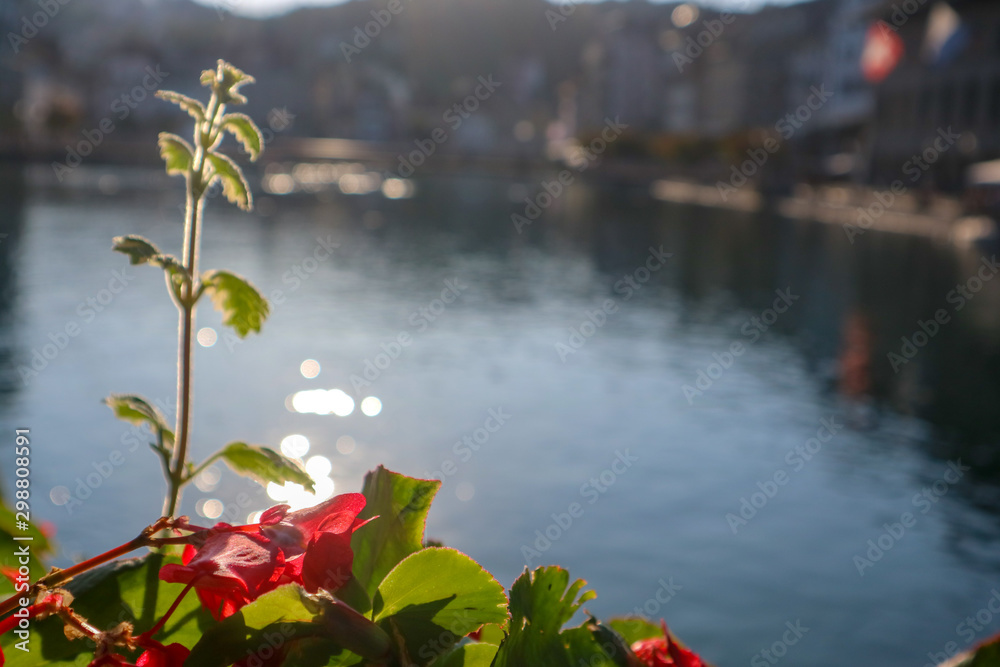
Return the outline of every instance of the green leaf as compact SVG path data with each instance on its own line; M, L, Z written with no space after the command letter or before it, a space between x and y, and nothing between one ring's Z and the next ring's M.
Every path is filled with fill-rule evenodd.
M560 633L560 639L565 647L567 659L571 665L586 665L596 667L637 667L641 664L619 635L608 628L591 622L578 627L565 630Z
M214 173L209 180L209 185L217 177L222 183L224 196L232 203L247 211L252 210L252 197L249 186L245 179L241 169L227 156L213 151L206 154L207 159L211 164Z
M254 78L230 64L220 59L217 64L216 70L206 70L202 72L200 81L203 85L211 88L217 96L220 103L225 104L233 103L238 104L243 104L247 101L245 97L236 91L243 85L254 83Z
M521 627L525 622L544 632L557 633L563 625L570 620L583 604L597 597L593 590L580 594L587 581L579 579L569 585L569 571L557 566L538 567L532 574L526 571L515 581L510 594L512 621L512 627Z
M318 603L322 611L316 621L321 628L324 637L333 641L347 651L381 664L392 654L393 643L388 633L365 615L343 602L319 598Z
M458 647L432 663L432 667L490 667L497 652L497 645L478 643L472 643Z
M631 616L627 617L622 617L609 620L607 624L620 635L631 645L637 641L663 636L663 631L661 627L646 619L636 616Z
M240 113L230 113L223 116L221 124L222 129L231 133L242 144L244 149L250 156L251 161L255 161L261 153L263 142L262 134L252 119L247 115Z
M479 633L479 642L499 646L507 635L502 627L494 624L488 624L483 626Z
M160 251L149 241L143 237L139 236L130 235L128 236L121 236L113 238L113 250L125 254L129 256L131 265L136 265L147 263L160 254Z
M124 394L113 394L102 401L110 407L118 419L140 426L144 424L149 425L154 434L162 434L165 443L173 443L175 434L170 430L165 415L157 408L140 396Z
M192 168L194 151L188 142L175 134L163 132L159 134L158 142L161 158L166 162L166 170L169 175L187 175Z
M150 264L159 266L172 274L184 271L183 267L176 257L161 253L149 240L136 235L114 237L112 251L120 252L129 256L131 265Z
M178 105L198 122L203 123L206 119L206 110L204 106L200 101L182 94L172 91L161 90L156 93L156 96L167 101Z
M22 565L18 551L27 544L30 548L27 565L29 569L29 579L33 582L48 571L40 556L51 555L51 546L48 539L36 525L38 519L37 514L32 516L29 509L27 529L18 528L18 521L24 522L24 516L16 516L15 511L0 502L0 565L17 570ZM13 584L5 577L0 577L0 599L15 592ZM13 539L16 537L30 537L30 541Z
M287 481L299 484L311 491L315 490L313 480L298 463L266 447L249 445L242 442L234 442L227 445L220 453L220 457L237 473L254 478L263 484L273 482L280 485Z
M289 667L346 667L360 665L365 662L362 657L344 650L332 640L319 637L305 637L294 641L288 645L283 664Z
M423 547L427 513L441 482L436 480L424 480L408 477L380 467L367 474L362 491L367 503L359 518L366 519L378 516L379 520L371 522L354 533L351 545L355 555L353 570L355 576L364 587L367 594L372 597L385 576L402 560Z
M398 564L385 578L379 586L373 601L374 620L382 626L390 636L402 636L408 654L415 659L432 658L451 648L457 641L484 624L493 623L505 626L508 621L507 602L502 586L477 563L465 554L449 548L427 548L410 555Z
M184 667L221 667L249 658L248 664L263 663L275 651L285 650L291 639L312 636L319 629L312 623L315 612L304 591L298 585L286 585L265 594L244 607L240 611L209 628L195 645ZM257 660L252 659L257 653Z
M580 595L581 590L586 582L580 579L569 585L569 572L556 566L541 567L530 573L526 570L515 582L510 591L511 629L509 637L501 646L494 663L495 667L519 667L523 665L550 665L554 667L575 667L576 663L571 661L569 650L560 633L562 627L585 602L597 596L592 590ZM565 639L579 643L580 639L571 635Z
M216 309L222 313L224 324L233 328L240 338L245 338L251 331L259 333L263 322L268 316L270 312L269 304L253 285L238 275L226 271L212 270L202 275L202 289L208 293Z
M370 611L372 606L371 600L367 593L356 578L353 573L346 583L333 593L335 598L347 604L354 609L361 613L366 613Z
M107 630L122 622L134 623L137 633L152 627L162 617L184 589L183 585L163 582L158 577L159 569L166 563L181 563L180 558L158 554L150 554L144 557L115 562L87 572L64 587L75 596L71 607L100 629ZM25 667L41 665L87 665L93 657L94 644L87 640L70 641L65 637L62 621L56 616L32 623L31 652L25 652L12 648L18 637L9 632L0 639L7 659L6 667ZM156 638L166 644L177 642L189 647L194 646L205 630L215 623L203 608L196 595L190 592L181 602L165 628Z

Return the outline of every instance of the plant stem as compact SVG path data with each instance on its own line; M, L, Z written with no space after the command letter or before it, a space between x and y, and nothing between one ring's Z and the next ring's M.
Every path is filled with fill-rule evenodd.
M197 267L198 235L204 203L203 198L194 193L193 177L188 179L187 194L184 257L183 262L189 276L182 290L182 302L179 306L178 389L176 427L177 441L170 473L169 490L163 512L164 516L174 516L180 501L189 440L192 384L192 348L195 319L195 305L192 298L195 290L194 283Z
M116 559L139 548L159 545L161 541L153 536L162 530L170 528L175 525L168 517L163 517L155 523L143 530L141 534L132 540L118 547L65 569L54 571L38 579L28 592L21 596L15 595L0 603L0 618L19 606L20 597L32 597L41 590L57 588L82 573Z
M222 457L222 452L216 452L216 453L207 458L190 473L183 478L183 482L185 483L196 477L218 459Z
M142 634L142 637L152 638L163 628L168 620L176 610L182 601L194 585L195 579L187 584L183 590L175 600L167 611L154 626Z
M185 473L190 433L193 362L192 355L195 320L200 232L204 208L205 180L205 157L208 147L204 145L203 136L214 138L216 118L224 109L213 92L209 105L205 127L197 123L194 131L195 153L191 170L186 180L185 237L182 261L188 277L181 291L182 296L179 305L178 383L177 414L175 431L177 437L172 464L169 473L169 490L165 501L163 515L170 517L174 516L181 500L183 486L190 478Z

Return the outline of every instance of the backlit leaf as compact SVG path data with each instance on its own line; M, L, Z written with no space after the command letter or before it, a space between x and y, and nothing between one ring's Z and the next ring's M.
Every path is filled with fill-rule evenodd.
M206 157L213 168L213 175L210 181L217 177L222 183L224 197L232 203L247 211L252 209L252 197L249 186L245 179L241 169L227 156L214 152L207 152Z
M226 446L220 454L221 458L235 471L242 475L249 476L264 484L271 482L281 485L287 481L299 484L309 490L314 492L314 482L305 470L296 462L266 447L249 445L242 442L233 442Z
M158 142L161 158L165 161L167 174L172 175L187 175L193 164L194 151L188 142L175 134L163 132L159 134Z
M353 572L371 598L384 578L402 559L423 548L426 518L435 494L441 485L441 481L416 479L392 472L381 466L375 470L367 474L362 491L368 502L358 518L367 519L378 516L379 520L371 522L354 533L352 540L352 548L355 554Z
M223 116L221 124L222 129L231 133L242 145L244 149L250 156L251 161L255 161L261 153L263 142L263 138L260 131L254 122L249 116L239 113L230 113Z
M206 70L202 72L201 79L202 85L211 87L222 104L243 104L247 101L245 97L236 91L243 85L254 83L254 78L227 62L219 59L216 70Z
M155 96L178 105L198 122L201 123L205 121L206 110L203 104L198 100L173 91L162 90L157 92Z
M144 424L149 425L154 434L162 433L165 442L171 443L174 439L174 435L168 425L166 416L156 407L140 396L124 394L112 394L102 401L111 408L117 418L130 423L140 426Z
M270 312L269 304L259 292L248 281L237 275L224 271L209 271L202 275L202 284L204 291L208 293L216 309L222 313L224 324L233 328L240 338L245 338L251 331L259 333L263 322L268 316Z

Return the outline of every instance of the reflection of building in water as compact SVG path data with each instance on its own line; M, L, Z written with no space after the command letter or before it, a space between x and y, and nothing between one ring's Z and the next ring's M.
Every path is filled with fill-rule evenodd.
M872 379L871 372L873 349L873 338L870 319L862 312L854 311L847 315L843 325L841 347L838 362L838 391L847 403L846 408L847 418L853 427L870 427L873 423Z
M842 396L855 400L865 400L871 393L871 370L872 338L869 319L859 312L851 312L844 321L842 345L839 362L839 390Z

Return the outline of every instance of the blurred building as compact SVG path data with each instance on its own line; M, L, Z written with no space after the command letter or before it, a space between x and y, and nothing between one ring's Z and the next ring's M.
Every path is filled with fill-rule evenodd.
M658 44L658 34L669 24L670 6L634 3L599 12L595 23L596 35L585 43L580 53L580 97L578 126L582 128L600 128L608 117L618 117L634 131L653 132L661 130L664 124L664 98L667 59Z
M905 53L899 65L877 89L874 142L872 158L872 176L876 182L884 184L900 178L913 187L953 190L962 186L964 168L971 163L1000 157L1000 3L989 0L955 0L950 3L924 3L912 15L887 2L879 17L895 29L903 41ZM951 132L961 134L961 139L952 141Z
M277 106L296 116L296 134L409 144L444 125L443 114L472 94L479 76L494 76L503 83L498 95L474 103L477 109L450 131L447 150L523 157L542 156L546 139L588 134L614 117L629 125L629 138L614 147L711 180L768 137L780 139L780 153L770 157L757 185L787 188L799 180L892 181L941 129L952 125L964 138L941 156L920 180L922 187L956 187L967 163L1000 157L1000 3L986 0L815 0L784 6L766 6L754 13L723 13L688 2L662 4L640 0L576 4L552 23L547 0L514 0L501 4L432 0L404 5L406 14L375 31L371 12L383 7L381 0L361 0L299 10L264 21L234 15L240 0L219 0L215 8L184 0L98 0L70 3L16 55L8 48L0 50L0 127L7 145L23 134L36 145L58 150L113 112L116 130L108 145L186 120L151 97L121 117L110 106L142 80L148 66L170 72L165 86L198 95L198 73L221 56L254 74L258 81L246 112L261 120ZM878 86L865 81L860 64L870 26L881 17L904 40L905 56L894 72ZM4 0L0 5L2 34L18 33L24 17L38 9L32 0ZM802 110L818 88L829 93L819 108ZM799 112L793 132L781 132L780 122Z
M14 150L18 123L15 113L15 106L23 95L23 78L15 65L17 56L7 36L11 34L17 35L21 29L20 23L24 13L24 3L20 0L9 0L0 5L0 34L6 42L0 50L0 157Z
M832 96L825 104L819 116L820 142L817 155L821 176L861 180L866 176L867 160L871 139L871 126L875 105L875 87L863 75L861 64L867 33L873 21L874 10L883 4L882 0L841 0L834 5L828 18L825 44L818 48L822 56L822 75L819 81L828 88Z

